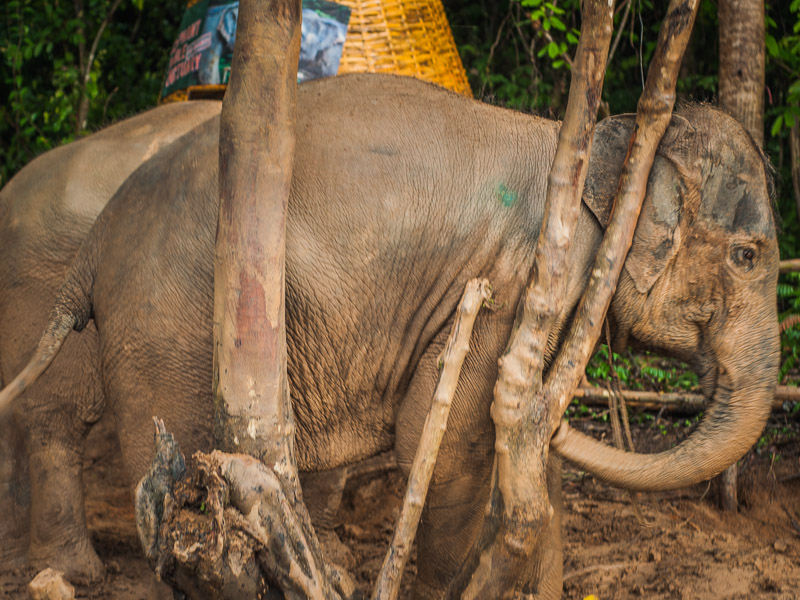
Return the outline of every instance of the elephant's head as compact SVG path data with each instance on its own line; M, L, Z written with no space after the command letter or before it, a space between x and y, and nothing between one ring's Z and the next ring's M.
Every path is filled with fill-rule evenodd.
M699 375L705 394L712 401L703 422L685 442L661 454L643 455L618 451L565 427L554 437L553 446L560 454L607 481L629 489L652 490L682 487L710 478L741 457L758 438L770 411L779 365L779 335L777 322L776 289L779 260L768 163L749 135L733 118L711 107L693 106L676 113L661 143L652 168L640 220L608 315L615 331L614 346L623 348L626 343L680 358L692 365ZM606 224L633 122L632 115L606 119L598 125L584 199L602 225Z

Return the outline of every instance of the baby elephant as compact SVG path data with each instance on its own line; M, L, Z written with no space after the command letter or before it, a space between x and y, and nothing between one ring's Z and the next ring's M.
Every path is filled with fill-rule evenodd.
M559 124L476 102L409 78L361 75L320 80L299 87L296 155L286 228L288 366L297 428L296 452L302 470L330 469L394 448L401 468L408 471L431 399L441 352L465 281L476 276L490 279L499 309L478 316L420 527L415 597L441 597L480 529L489 488L495 438L489 412L497 369L530 268L544 209L547 174L554 155ZM758 437L768 414L778 366L776 295L778 255L767 168L760 152L738 122L712 107L686 107L675 116L658 150L636 235L609 312L614 344L652 349L688 361L699 374L712 407L698 429L681 445L658 455L623 454L572 432L555 439L558 452L616 485L639 490L682 487L711 477L743 454ZM73 328L80 330L93 320L99 336L99 361L104 388L115 409L125 463L132 485L144 474L152 457L152 415L161 416L187 453L210 447L213 408L211 399L213 264L217 209L218 120L206 122L158 154L129 178L102 213L69 269L42 341L28 366L0 397L0 408L43 371ZM597 126L578 228L570 250L568 291L556 328L563 335L589 274L608 217L633 124L631 115L606 119ZM561 553L557 518L522 587L540 597L559 597L561 588ZM48 483L63 488L72 473L50 473ZM558 495L558 465L551 465L551 495Z

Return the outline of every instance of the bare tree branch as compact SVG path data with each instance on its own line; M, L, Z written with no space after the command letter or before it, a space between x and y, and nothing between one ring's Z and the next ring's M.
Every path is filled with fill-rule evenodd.
M633 0L626 0L624 12L616 35L607 60L606 69L611 64L624 31L626 23L631 11L631 7Z
M480 308L492 295L488 280L475 279L468 282L458 307L452 329L440 362L441 369L430 410L426 419L409 476L403 507L395 531L373 591L372 600L394 600L398 597L402 575L409 556L437 458L439 447L447 425L447 421L463 363L469 348L469 343L474 323Z
M647 182L657 147L669 124L675 100L675 87L682 58L690 36L699 0L672 0L660 32L657 47L649 69L644 92L638 101L636 122L622 173L612 218L597 254L588 285L579 305L568 336L551 368L546 387L547 406L551 408L551 425L554 430L583 374L586 364L600 334L604 316L613 294L633 236L646 191Z
M115 12L120 4L122 0L115 0L100 25L93 40L89 53L85 57L85 51L83 41L79 45L80 67L81 73L80 96L78 111L76 118L76 133L80 133L87 128L89 101L86 90L91 74L92 65L94 61L100 40L105 30L111 21Z
M545 213L535 253L535 260L506 352L499 362L499 376L495 387L492 415L496 428L496 454L489 514L486 518L480 538L448 591L449 597L478 598L502 598L512 594L526 560L533 551L552 514L552 509L546 496L545 460L550 431L544 430L546 410L537 399L541 392L545 353L550 330L562 308L567 279L567 254L577 221L601 92L613 21L613 2L592 1L583 3L581 35L572 71L572 80L565 118L560 131L556 153L549 175Z

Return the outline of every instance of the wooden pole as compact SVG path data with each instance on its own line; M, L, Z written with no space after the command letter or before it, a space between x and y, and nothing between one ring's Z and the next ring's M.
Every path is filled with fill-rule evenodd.
M220 206L215 258L213 391L215 400L214 434L217 449L254 456L276 471L293 503L300 495L293 447L294 427L288 390L285 320L285 223L295 143L296 76L300 44L301 0L242 0L239 6L237 33L229 83L220 116L219 177Z
M689 392L676 392L664 393L648 391L630 390L622 390L627 406L641 408L649 410L665 410L670 412L689 413L696 413L706 409L706 401L703 395ZM588 406L607 406L611 395L609 391L600 387L578 387L573 394L573 398L578 399ZM780 410L785 402L800 402L800 388L785 386L777 386L772 406L773 410Z
M800 259L789 259L780 261L779 269L780 274L784 274L792 272L796 272L800 271Z

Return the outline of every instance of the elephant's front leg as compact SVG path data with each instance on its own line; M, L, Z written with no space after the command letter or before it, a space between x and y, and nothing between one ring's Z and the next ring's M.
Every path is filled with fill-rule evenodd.
M496 358L502 350L503 328L492 322L503 316L496 313L478 318L470 346L476 350L467 355L454 399L449 421L442 442L418 532L417 560L418 572L413 598L441 598L463 563L481 530L491 487L495 435L489 412L493 386L497 375ZM436 361L446 339L443 333L428 349L421 359L400 409L397 422L396 454L399 466L408 474L432 396L437 376ZM548 524L541 541L518 583L521 588L539 598L559 598L561 593L560 462L551 460L548 471L548 485L556 515Z
M491 447L487 448L479 442L461 447L458 460L438 463L428 495L417 538L417 561L418 571L413 597L428 599L443 597L447 586L459 569L480 532L489 496L493 456ZM541 540L517 585L523 592L541 600L560 599L562 589L561 500L561 462L557 457L551 457L548 466L548 493L555 512L547 527ZM408 466L405 457L400 462L402 468L407 472ZM451 456L452 446L444 454Z
M460 460L445 459L445 463L437 462L420 523L417 540L417 559L418 573L414 588L414 598L441 598L449 582L458 570L480 531L484 511L489 494L492 463L491 448L475 448L472 452L462 446ZM440 456L451 453L452 447L443 447L440 451ZM397 460L407 473L406 460Z

